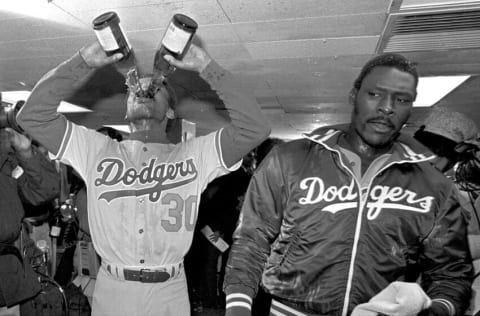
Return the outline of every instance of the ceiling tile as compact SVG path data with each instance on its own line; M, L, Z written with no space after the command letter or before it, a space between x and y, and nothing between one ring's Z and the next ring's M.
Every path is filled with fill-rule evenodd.
M326 113L316 114L286 114L288 121L292 127L299 131L304 132L308 132L320 127L334 125L349 123L351 114L350 112L346 112L342 114L337 113L333 114Z
M212 57L219 60L228 60L233 63L235 60L240 60L240 61L248 59L249 61L251 58L249 52L244 45L240 44L226 44L224 45L209 45L208 50Z
M121 24L125 31L132 31L148 29L159 29L163 30L168 24L173 15L177 13L185 14L195 20L199 25L220 24L228 23L229 21L215 0L189 1L186 0L182 1L144 1L139 3L128 1L129 5L121 6L110 5L90 6L83 5L78 7L72 6L65 10L80 20L90 24L95 17L107 11L114 11L118 14Z
M80 35L73 37L58 38L48 39L32 40L27 43L23 41L17 41L9 43L9 45L0 45L0 60L20 60L28 58L38 58L55 56L59 55L63 56L67 53L71 56L84 45L95 40L94 34L88 35Z
M88 34L92 31L64 12L59 12L53 20L45 20L37 18L28 18L14 19L0 20L0 43L11 41L28 41L46 38L61 38L69 36L75 36ZM16 27L20 24L21 28ZM13 33L11 29L15 30Z
M270 59L293 58L337 56L352 54L364 54L373 53L379 38L378 36L360 36L362 37L340 38L316 39L304 40L268 42L250 43L245 44L253 59ZM350 49L355 46L355 51Z
M380 33L384 24L386 15L383 12L363 15L351 15L320 17L290 19L282 20L240 23L233 24L235 31L243 42L281 41L286 40L311 39L320 39L332 37L348 37L353 36L376 35Z
M323 16L344 15L364 13L386 12L389 5L389 1L368 0L357 1L359 0L345 0L341 1L335 0L271 0L267 1L249 0L218 0L224 10L232 22L259 21L265 21L292 18L299 18Z

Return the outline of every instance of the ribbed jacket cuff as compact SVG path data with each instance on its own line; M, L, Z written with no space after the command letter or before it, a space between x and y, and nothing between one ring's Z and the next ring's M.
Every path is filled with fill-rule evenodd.
M251 311L252 303L252 298L249 296L245 294L241 293L231 293L226 296L226 310L233 309L245 309L249 311L250 312Z
M443 310L448 312L447 316L455 316L456 314L456 310L454 305L448 300L441 298L435 298L437 299L432 299L432 306L429 308L434 309L434 305L437 305L437 309L440 308Z

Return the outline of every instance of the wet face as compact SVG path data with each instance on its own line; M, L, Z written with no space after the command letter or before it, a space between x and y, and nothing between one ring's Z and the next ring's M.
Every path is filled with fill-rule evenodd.
M392 67L381 66L375 68L365 77L359 90L353 89L350 98L354 108L352 119L353 133L352 137L356 138L358 144L373 148L380 148L389 147L399 133L402 127L407 121L410 115L413 103L416 96L416 82L415 77L411 74Z
M141 119L155 119L161 121L165 119L166 112L169 107L168 100L168 93L165 87L161 87L155 94L153 98L148 98L140 97L136 96L134 92L129 91L127 102L127 108L126 119L129 121L133 121ZM142 89L146 90L150 83L150 78L143 78L139 80L141 85L142 85Z

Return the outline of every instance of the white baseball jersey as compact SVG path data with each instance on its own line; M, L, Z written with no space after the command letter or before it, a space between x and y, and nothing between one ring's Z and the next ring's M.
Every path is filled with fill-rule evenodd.
M175 144L145 143L135 140L116 141L96 131L69 122L57 158L63 162L72 166L83 178L87 188L89 224L95 248L105 262L119 265L144 267L174 264L182 261L191 244L201 193L212 179L239 167L239 163L229 169L223 164L220 146L220 131L192 139L184 143Z

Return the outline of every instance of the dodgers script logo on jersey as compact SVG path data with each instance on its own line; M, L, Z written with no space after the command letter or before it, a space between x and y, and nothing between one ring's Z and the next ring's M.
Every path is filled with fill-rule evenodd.
M369 201L366 205L368 219L372 220L378 217L382 209L396 209L424 213L429 212L434 199L433 196L417 197L417 193L398 187L393 187L377 185L370 190L369 197ZM300 183L300 188L306 191L306 196L299 199L299 203L303 205L310 204L315 204L321 202L333 202L325 207L321 210L335 214L335 213L343 210L357 208L359 201L358 194L355 190L355 183L353 179L349 185L338 187L334 186L326 187L322 179L317 177L310 177L303 179Z
M124 162L120 159L116 158L104 158L97 166L97 171L101 175L94 181L95 186L113 186L121 183L126 186L130 186L136 183L144 185L144 188L106 191L99 196L99 200L103 199L109 202L117 198L132 196L139 196L148 195L150 202L157 202L162 192L174 188L193 182L198 177L198 171L192 158L172 163L164 163L156 164L156 159L152 158L148 164L140 170L133 168L125 168Z

